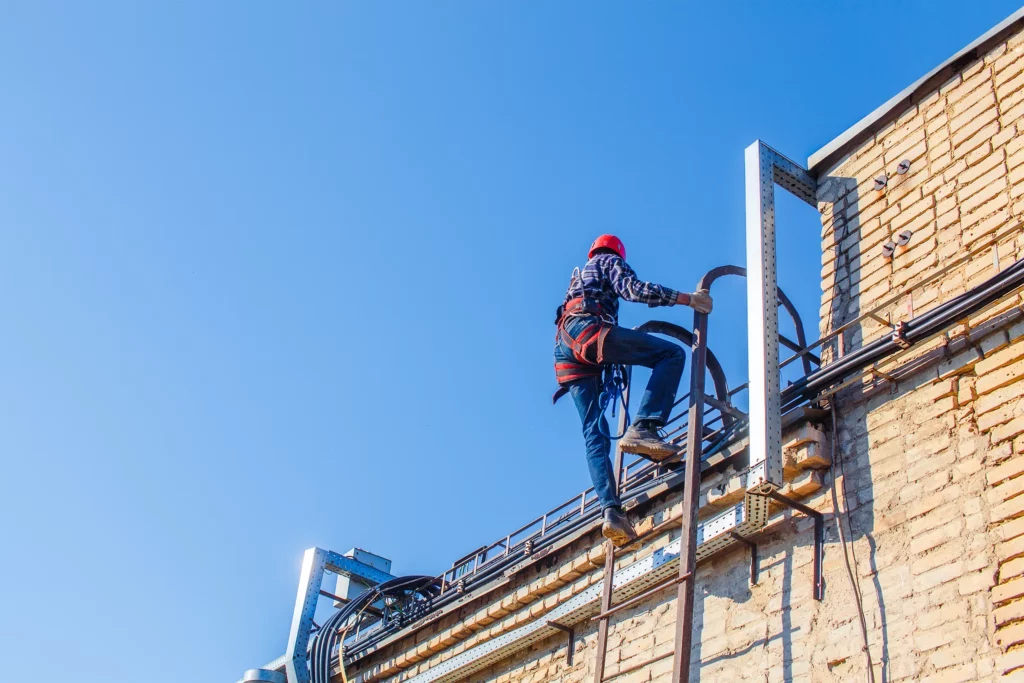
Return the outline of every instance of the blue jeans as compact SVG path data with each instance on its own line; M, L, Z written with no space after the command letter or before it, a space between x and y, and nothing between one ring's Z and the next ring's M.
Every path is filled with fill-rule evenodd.
M685 364L683 348L679 345L648 334L621 327L615 327L608 333L604 347L604 361L609 364L641 365L652 369L652 373L641 401L636 420L652 420L663 424L668 420ZM580 415L590 475L602 509L620 506L610 457L610 439L603 434L609 433L607 423L599 405L601 379L594 377L570 382L567 387ZM576 338L582 330L596 321L592 318L575 318L566 323L566 331ZM560 341L555 348L555 362L573 361L572 351Z

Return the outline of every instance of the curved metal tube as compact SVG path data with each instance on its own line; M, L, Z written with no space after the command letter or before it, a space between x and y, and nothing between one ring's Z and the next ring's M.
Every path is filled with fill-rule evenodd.
M678 325L662 321L650 321L635 328L641 332L662 334L675 338L688 348L693 346L693 335L691 331ZM715 392L718 399L723 402L730 402L728 383L723 369L717 358L708 349L707 354L707 369L710 373L715 387ZM723 414L723 419L727 425L732 423L734 418Z
M746 277L746 271L745 267L730 265L725 265L714 268L707 272L701 279L698 284L698 289L709 289L714 282L721 277L727 275L737 275L742 277Z
M795 306L781 288L777 287L777 297L779 304L783 306L793 321L796 332L796 341L801 350L807 347L806 335L802 320ZM746 278L746 267L727 265L714 268L706 273L698 283L698 289L710 289L711 284L724 275L737 275ZM805 374L810 374L813 370L810 359L805 353L801 358Z
M777 287L777 298L790 315L794 322L796 332L797 342L801 350L806 349L807 345L806 337L802 321L794 305L781 289ZM810 357L806 353L801 355L801 360L805 375L810 374L813 370Z

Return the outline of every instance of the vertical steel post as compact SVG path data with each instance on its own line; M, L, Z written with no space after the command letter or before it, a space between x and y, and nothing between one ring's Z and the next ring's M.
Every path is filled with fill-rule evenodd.
M605 541L605 556L603 585L602 589L601 614L606 612L612 607L615 555L615 548L611 541ZM597 649L595 657L595 672L594 683L602 683L604 676L609 624L608 616L599 621L598 630ZM624 458L622 450L616 444L616 454L613 468L617 495L621 493L621 472ZM631 368L626 368L626 386L623 393L626 405L629 405L629 395L631 383ZM619 418L619 428L618 433L623 433L628 426L626 422L626 410L621 410Z
M303 558L297 594L285 655L285 671L288 683L309 683L310 677L307 662L307 648L327 557L327 551L316 547L305 550Z
M609 541L605 541L604 583L602 589L601 612L607 612L611 607L612 599L615 557L613 544ZM605 664L608 638L608 618L604 618L599 621L594 683L601 683L604 679Z
M313 626L313 619L320 594L325 570L361 578L368 582L378 583L395 578L391 574L376 569L357 560L314 546L304 552L296 600L284 658L285 671L288 683L309 683L310 677L307 661L307 650Z
M694 311L693 340L691 359L691 387L689 403L688 428L682 518L681 538L675 643L675 657L672 679L673 683L688 683L692 645L694 601L695 597L696 537L702 454L704 401L708 315Z
M749 413L750 461L755 483L769 482L781 487L783 481L773 481L770 464L776 451L781 455L781 412L779 389L778 333L774 185L772 154L770 149L758 140L745 150L745 181L748 355L750 408Z
M745 187L747 302L749 385L750 477L754 483L763 483L762 492L782 487L781 444L781 414L779 362L778 302L776 246L775 184L780 186L813 208L817 206L817 181L805 170L758 139L745 150Z

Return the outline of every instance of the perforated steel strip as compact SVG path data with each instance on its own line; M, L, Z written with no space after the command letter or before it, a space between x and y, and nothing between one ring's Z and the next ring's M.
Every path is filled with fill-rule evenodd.
M451 658L410 679L414 683L449 683L462 679L531 645L560 633L545 622L553 621L569 627L580 623L599 612L603 582L598 582L533 622L508 632ZM698 561L737 542L729 532L745 536L755 533L764 527L768 520L768 499L749 491L743 502L700 524L697 531L699 543L697 553ZM615 573L614 581L614 602L619 603L642 592L673 575L678 571L680 543L678 539L649 556Z

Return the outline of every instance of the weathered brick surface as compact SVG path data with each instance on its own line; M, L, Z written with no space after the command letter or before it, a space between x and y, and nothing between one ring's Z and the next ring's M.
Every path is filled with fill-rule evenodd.
M943 682L1024 680L1024 322L1021 296L1017 295L880 365L883 375L868 376L837 395L838 427L834 452L831 430L820 424L790 438L783 451L788 491L826 513L825 600L817 603L811 594L811 528L805 519L789 514L759 538L761 569L758 585L748 585L748 551L737 548L699 566L691 673L703 681L863 681L865 672L854 590L863 602L877 680ZM1018 34L969 65L841 161L821 178L818 201L822 221L821 330L824 334L885 303L878 313L884 320L903 321L959 295L1024 255L1024 233L1015 225L1024 218L1024 80L1024 36ZM450 657L549 612L556 605L599 579L603 552L593 536L559 554L558 561L461 612L360 664L359 672L376 671L371 680L405 680ZM670 680L676 612L674 591L666 591L611 620L606 674L623 683ZM574 667L566 664L564 636L552 637L468 677L472 681L577 683L593 681L596 626L579 625ZM739 474L706 481L701 501L705 515L741 500L748 482ZM849 513L847 530L859 586L851 588L832 513L832 489ZM845 331L843 348L848 352L892 332L888 325L866 318ZM678 495L651 509L645 528L682 512ZM910 243L885 260L881 246L905 230L912 231ZM676 536L670 535L622 562L647 556ZM884 191L873 190L873 179L884 172L891 177ZM896 164L910 159L911 172L897 176ZM835 345L822 355L834 358Z
M1024 676L1024 457L1024 346L1019 335L997 331L971 339L970 328L1021 307L1021 298L1016 294L949 334L967 334L969 343L947 353L935 376L957 384L950 396L909 405L925 387L897 385L889 398L879 393L879 377L864 382L860 394L869 402L863 412L847 408L843 427L857 458L871 473L855 479L874 506L864 518L874 517L875 556L909 568L910 591L881 590L898 603L885 609L902 611L919 604L940 604L953 627L937 630L919 619L907 641L889 639L890 658L913 663L889 672L893 680L988 680ZM907 299L916 310L949 300L986 279L1024 254L1024 235L1018 226L1024 215L1024 143L1018 134L1024 109L1024 41L1019 35L967 68L902 120L833 168L822 192L823 220L823 249L831 254L830 273L822 278L822 332L845 324L911 287L916 289L878 311L884 319L908 319ZM911 167L926 167L919 176L892 177L883 193L865 187L863 169L878 173L877 156L890 176L897 159L883 155L883 149L908 149L893 138L924 128L924 151ZM846 335L848 350L889 333L873 321L856 325ZM912 242L886 261L879 245L909 227ZM892 515L902 523L880 530L876 520ZM865 287L852 273L868 271L875 274ZM868 207L880 224L858 221ZM930 649L943 654L922 656Z

